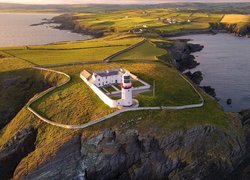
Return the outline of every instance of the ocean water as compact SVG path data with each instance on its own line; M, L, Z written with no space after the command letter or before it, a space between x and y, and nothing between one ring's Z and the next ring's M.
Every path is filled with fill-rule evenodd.
M70 31L51 28L50 25L30 26L32 24L40 23L45 18L50 19L58 14L40 14L8 13L0 13L0 46L8 46L31 45L36 45L45 44L63 41L71 41L89 39L91 36L79 35L81 34L71 33Z
M188 39L192 39L191 43L196 43L204 45L204 49L199 52L193 53L200 65L190 71L202 71L204 80L201 83L202 86L209 86L214 87L216 92L219 102L225 111L231 111L236 112L245 109L250 108L250 39L246 38L238 37L233 36L229 34L219 34L215 35L195 35L183 36L180 38ZM228 106L226 102L228 98L232 98L232 104Z

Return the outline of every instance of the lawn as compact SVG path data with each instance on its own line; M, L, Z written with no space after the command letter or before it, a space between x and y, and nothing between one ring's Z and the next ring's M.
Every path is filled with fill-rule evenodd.
M135 87L140 87L145 85L139 81L132 81L132 86Z
M104 88L110 93L117 91L115 90L117 89L115 89L111 86L105 86Z
M156 45L149 41L147 41L145 42L139 46L134 48L129 51L124 53L117 56L110 60L156 60L158 59L157 56L161 56L167 53L167 51L163 49L157 47Z

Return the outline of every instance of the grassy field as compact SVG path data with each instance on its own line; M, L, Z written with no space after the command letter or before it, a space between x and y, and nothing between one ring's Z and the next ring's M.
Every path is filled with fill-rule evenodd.
M250 15L246 15L234 14L229 14L225 15L223 19L220 21L223 23L228 23L232 24L237 23L248 23L249 25L250 21Z
M94 92L80 79L79 74L83 69L86 69L93 72L94 71L112 67L120 67L125 68L136 74L138 77L151 84L155 79L156 89L156 93L153 97L152 92L139 94L137 98L139 101L141 106L156 106L179 105L185 105L199 102L199 98L189 85L180 77L175 69L167 66L162 63L158 62L156 63L110 63L107 65L103 64L83 65L82 66L64 67L58 68L57 70L68 73L73 77L70 83L52 92L33 104L33 108L37 110L48 118L54 121L67 124L70 122L74 124L82 124L97 119L114 111L102 102Z
M117 56L110 60L155 60L159 59L156 57L161 56L167 53L167 51L163 49L159 48L154 44L151 42L147 41L145 42L139 46L135 48L134 48L129 51Z
M219 22L223 16L223 14L214 14L203 12L199 12L191 13L178 11L174 9L146 9L144 10L136 10L130 11L132 10L122 11L115 11L111 13L104 13L94 14L90 13L86 14L76 14L77 19L77 23L89 29L106 32L106 33L110 33L112 31L119 33L123 32L127 32L134 28L141 27L146 25L148 30L152 32L156 32L159 30L164 32L183 31L193 29L209 29L209 22ZM176 19L176 24L170 24L165 20L169 18ZM187 21L190 20L190 22Z
M11 71L15 71L19 69L21 69L28 68L32 66L32 64L26 61L20 59L7 56L8 57L2 58L0 58L0 73L5 72Z
M17 58L21 58L31 62L38 65L58 64L78 62L91 61L101 61L107 57L121 50L125 49L131 45L137 43L143 39L135 37L120 36L119 38L116 36L111 36L98 39L79 42L67 43L61 43L52 45L38 46L30 46L25 48L5 49L6 52L16 57Z

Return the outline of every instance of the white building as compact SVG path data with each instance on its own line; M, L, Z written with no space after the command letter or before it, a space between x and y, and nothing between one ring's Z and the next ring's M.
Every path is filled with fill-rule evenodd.
M122 75L125 73L123 69L112 69L114 70L100 71L92 73L91 73L86 70L84 70L81 74L88 79L88 81L94 84L98 87L100 87L111 84L117 84L122 82Z
M112 108L115 108L123 106L124 107L128 107L133 105L133 101L132 84L132 79L137 80L137 77L128 71L124 69L112 69L114 70L101 71L90 73L89 71L85 70L80 74L80 76L83 80L99 97L103 102ZM113 84L121 84L121 89L122 87L121 94L121 99L115 100L112 99L100 89L103 87L108 85L112 85ZM149 88L151 87L147 84L146 83L148 89Z

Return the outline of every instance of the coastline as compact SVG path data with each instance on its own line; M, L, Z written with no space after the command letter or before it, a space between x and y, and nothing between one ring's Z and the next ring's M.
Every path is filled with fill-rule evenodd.
M200 65L195 59L196 59L194 55L192 55L193 53L198 52L203 50L204 46L199 44L195 44L189 43L192 39L173 39L174 43L174 44L169 50L175 61L174 64L179 71L183 74L187 76L188 78L202 89L209 95L215 99L216 101L216 92L214 88L210 86L200 86L200 84L203 79L203 75L201 71L196 71L192 73L191 74L190 70Z
M40 12L38 11L31 12L29 11L0 11L0 14L47 14L56 15L60 15L64 13L65 12L52 12L46 11L48 12L44 11L45 12L41 11Z
M91 37L96 38L102 37L104 36L104 32L100 30L101 31L89 29L82 26L74 20L76 20L79 18L74 16L73 16L70 14L61 14L61 15L53 17L51 20L52 23L60 24L54 28L61 30L69 30L73 33L77 33L87 35L93 36Z
M85 34L75 33L73 34L70 30L61 31L54 27L61 24L54 24L51 21L52 18L57 16L61 14L55 13L37 13L29 12L31 13L7 12L0 12L1 18L4 21L2 22L7 24L8 20L12 22L7 25L2 27L1 30L1 34L7 34L7 36L1 36L1 41L0 46L1 48L10 47L16 47L33 46L46 45L62 43L65 43L73 41L82 41L94 38ZM21 21L20 22L17 27L11 23L15 20ZM22 38L27 37L38 33L40 35L33 38Z
M245 80L245 74L246 75L244 63L247 63L247 59L248 55L241 54L247 52L245 47L240 46L242 44L249 44L249 39L235 36L227 33L221 33L217 37L209 35L199 35L196 39L194 34L194 36L177 37L172 41L176 41L175 44L181 41L185 48L189 43L196 43L204 45L207 47L204 53L198 53L192 52L187 54L187 51L181 51L181 55L184 56L193 55L193 59L190 61L196 61L196 57L199 63L192 63L195 65L192 67L185 67L180 70L183 73L191 80L217 101L219 102L222 108L226 112L238 112L249 108L249 103L247 89L248 86ZM220 48L220 42L223 40L231 45ZM230 56L230 49L233 49L234 43L238 45L234 52ZM235 74L231 74L228 69L234 69L235 66ZM240 58L238 63L234 65L234 59L237 59L237 57ZM233 79L228 82L225 80L229 78ZM217 57L218 55L218 60L222 58L223 61L217 61ZM210 48L213 44L215 48ZM236 71L240 69L243 69L243 71ZM199 67L200 63L204 64ZM213 52L218 54L213 55ZM224 55L220 54L224 52ZM223 86L223 82L226 84ZM242 78L242 84L241 81L241 76ZM229 67L225 69L224 67ZM229 73L227 75L224 73ZM206 39L210 38L211 40ZM215 68L213 71L213 67Z

